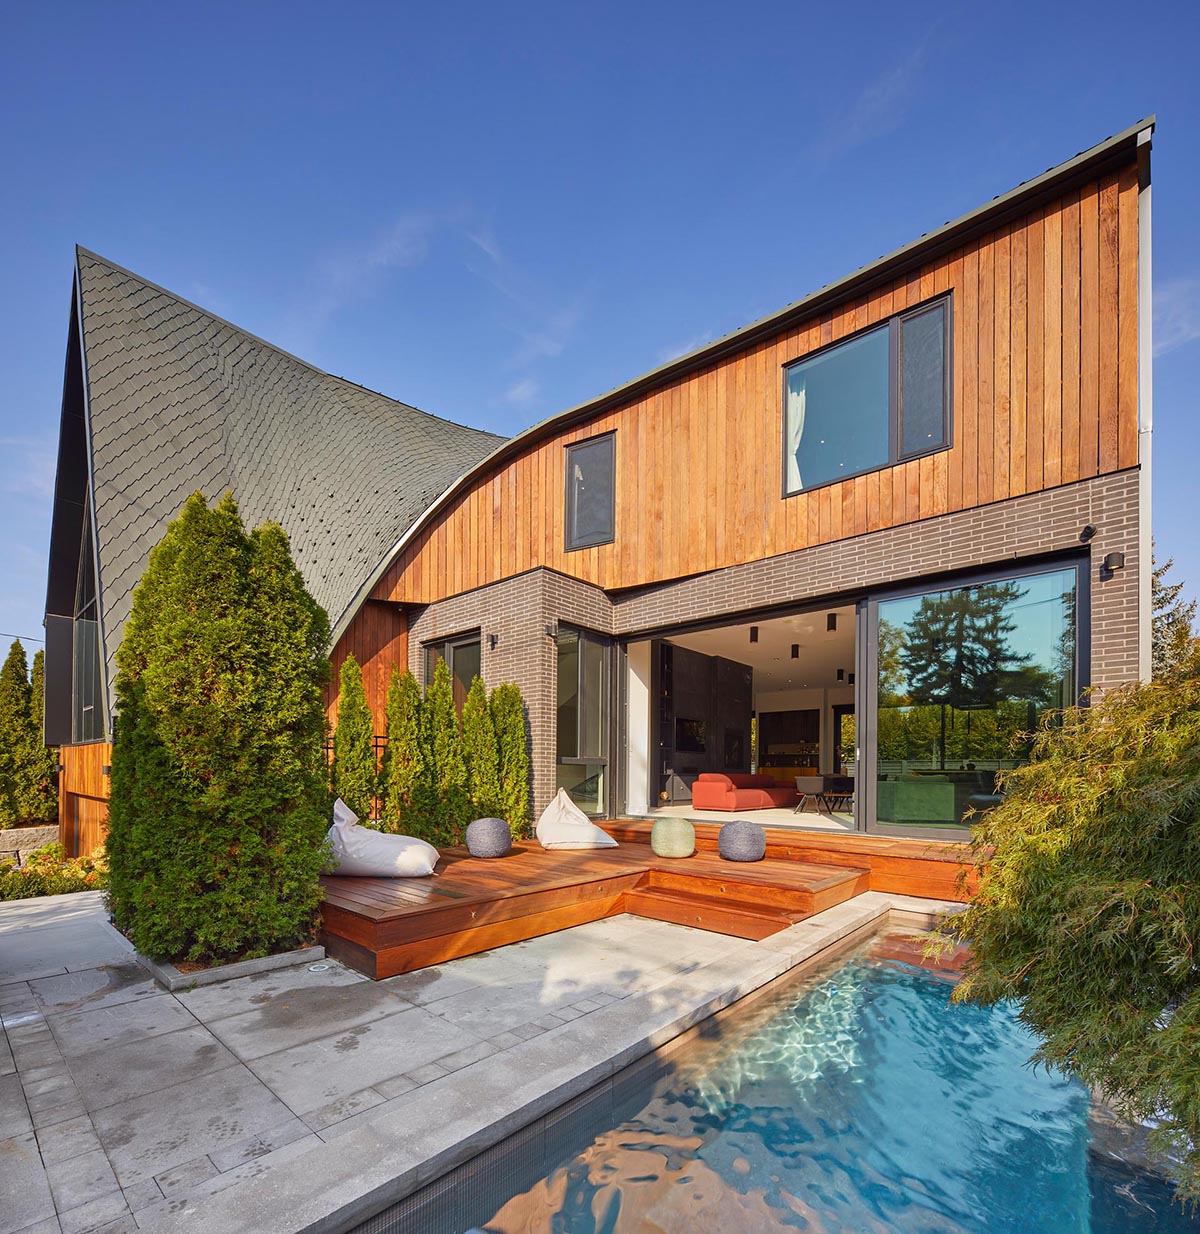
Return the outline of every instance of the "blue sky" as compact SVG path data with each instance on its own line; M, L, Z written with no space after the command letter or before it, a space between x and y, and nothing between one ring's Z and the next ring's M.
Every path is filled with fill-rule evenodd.
M39 635L73 250L77 241L329 370L449 418L508 434L789 302L1156 111L1154 161L1156 539L1194 595L1200 592L1200 543L1194 533L1200 375L1200 134L1200 4L1162 2L1141 12L1113 4L680 5L90 4L7 5L0 56L4 190L0 197L0 521L0 634Z

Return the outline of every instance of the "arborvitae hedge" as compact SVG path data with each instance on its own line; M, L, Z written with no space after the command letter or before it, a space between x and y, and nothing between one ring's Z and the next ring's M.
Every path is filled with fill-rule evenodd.
M59 758L57 748L46 748L44 741L45 653L40 649L33 657L31 677L31 717L30 732L32 745L31 762L31 774L29 784L33 817L40 820L55 820L58 815L57 779Z
M513 683L501 683L492 691L489 703L498 749L500 792L500 816L509 822L515 839L524 836L529 828L530 767L523 701L519 688Z
M387 743L383 755L381 773L382 820L386 831L426 838L426 808L433 799L428 762L423 749L422 700L420 688L411 673L394 668L390 684L387 703Z
M332 790L335 797L340 797L362 820L371 819L376 789L376 764L374 750L374 721L365 697L361 670L354 656L348 654L341 668L337 721L333 744Z
M52 821L57 813L56 779L57 759L55 752L46 750L42 743L42 725L44 682L44 654L35 654L32 684L29 677L28 664L23 646L18 640L13 642L0 672L0 828L29 823Z
M28 675L28 664L23 645L15 639L0 670L0 827L10 827L23 820L23 785L30 713L31 691Z
M495 816L504 806L500 789L499 752L495 729L483 680L477 676L472 682L462 713L463 752L467 771L470 812L474 818Z
M432 684L427 689L422 712L425 750L437 799L430 803L430 830L439 838L429 841L440 847L461 844L468 819L469 806L467 773L464 758L461 726L454 702L451 674L444 660L438 660Z
M281 951L310 938L319 902L318 876L325 858L328 792L322 687L327 678L328 619L305 589L281 527L268 523L247 536L233 499L228 495L212 509L195 493L150 556L117 656L117 716L109 818L110 910L141 951L157 958L216 961Z

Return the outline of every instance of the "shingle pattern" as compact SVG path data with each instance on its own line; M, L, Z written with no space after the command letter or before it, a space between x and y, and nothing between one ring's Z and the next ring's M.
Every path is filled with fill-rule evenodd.
M504 439L438 418L315 368L82 249L78 259L86 365L102 606L110 683L116 647L149 553L190 494L199 490L210 500L232 490L248 527L272 519L284 526L306 583L335 626L405 531L458 476L493 450Z

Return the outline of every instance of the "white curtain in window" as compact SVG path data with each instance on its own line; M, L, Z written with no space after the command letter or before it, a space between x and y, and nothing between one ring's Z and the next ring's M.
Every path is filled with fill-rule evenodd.
M800 376L793 376L788 385L787 424L787 492L799 492L803 487L797 456L803 433L805 421L805 393L804 378Z

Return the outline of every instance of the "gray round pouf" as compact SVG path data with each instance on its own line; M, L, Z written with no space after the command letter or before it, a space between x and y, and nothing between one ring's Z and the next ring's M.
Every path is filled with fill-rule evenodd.
M748 862L762 860L765 855L766 842L765 829L760 825L748 820L734 820L722 825L718 838L718 851L721 858L731 861Z
M512 847L512 837L509 825L504 819L491 817L475 820L467 826L465 839L466 847L472 856L483 858L497 858L506 855Z

